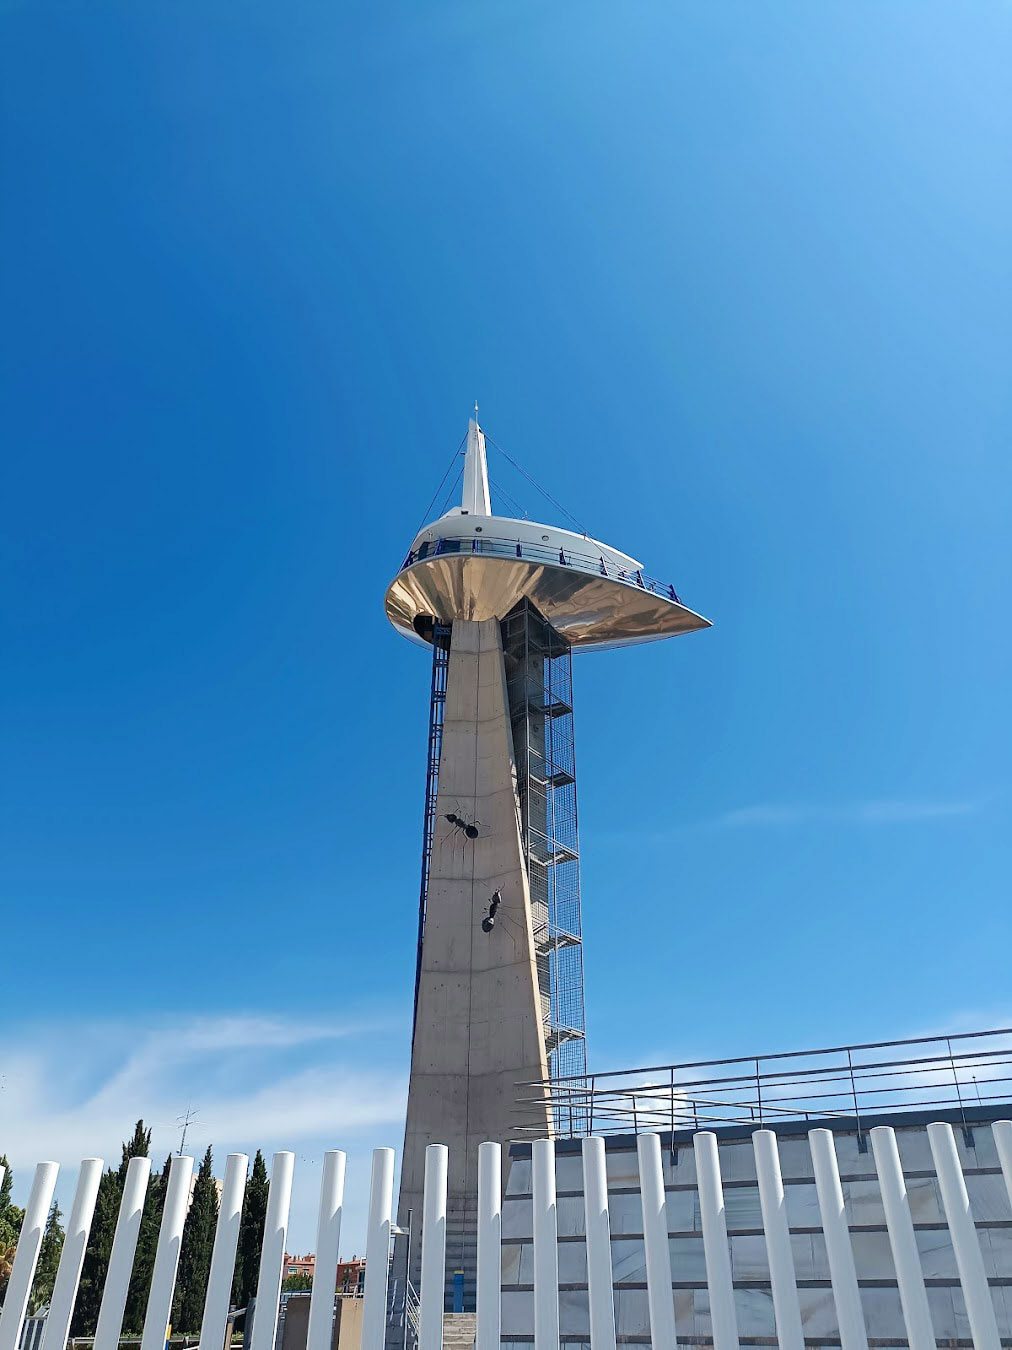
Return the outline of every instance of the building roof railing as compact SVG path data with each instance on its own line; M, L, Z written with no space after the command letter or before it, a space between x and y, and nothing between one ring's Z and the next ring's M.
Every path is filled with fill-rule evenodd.
M577 552L525 540L483 536L441 537L432 542L424 541L418 548L408 553L399 570L404 570L424 560L439 556L468 554L516 559L558 567L569 567L584 574L599 576L645 591L679 605L683 604L673 585L647 575L640 569L623 569L602 554Z
M860 1134L862 1117L931 1108L964 1109L1012 1101L1012 1027L990 1030L646 1067L524 1083L518 1106L548 1100L562 1129L574 1134L621 1134L728 1126L771 1127L781 1122L844 1119L855 1122Z

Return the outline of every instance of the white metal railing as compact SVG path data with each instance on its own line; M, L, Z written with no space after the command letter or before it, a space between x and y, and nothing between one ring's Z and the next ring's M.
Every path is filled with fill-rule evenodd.
M1001 1350L996 1317L952 1126L935 1122L926 1130L975 1350ZM935 1350L925 1284L913 1230L905 1178L892 1127L878 1126L869 1133L910 1350ZM815 1128L809 1138L841 1350L867 1350L868 1338L855 1271L833 1133ZM797 1280L786 1216L777 1135L758 1129L752 1136L778 1343L782 1350L804 1350ZM677 1344L660 1135L646 1132L636 1138L651 1343L655 1350L674 1350ZM717 1136L701 1130L693 1143L714 1350L739 1350ZM605 1146L602 1136L582 1139L590 1340L593 1350L616 1350L616 1326ZM554 1141L541 1139L532 1142L533 1294L532 1330L535 1350L560 1350L559 1278ZM420 1288L416 1315L409 1314L422 1350L443 1350L448 1153L444 1145L433 1144L426 1151ZM502 1168L500 1145L486 1142L479 1147L476 1350L500 1350ZM373 1152L369 1210L361 1350L383 1350L386 1331L394 1164L393 1149ZM345 1174L345 1154L326 1153L320 1195L315 1276L310 1298L307 1350L330 1350ZM295 1155L279 1151L273 1159L252 1337L253 1350L274 1350ZM201 1350L220 1350L224 1342L248 1158L234 1153L228 1159L203 1313ZM65 1350L103 1162L86 1158L81 1167L40 1350ZM163 1350L194 1160L177 1156L172 1161L141 1344L144 1350ZM0 1350L18 1350L58 1165L44 1161L36 1169L0 1320ZM130 1162L99 1315L96 1350L116 1350L149 1169L146 1158ZM998 1121L991 1127L1005 1185L1012 1204L1012 1121Z

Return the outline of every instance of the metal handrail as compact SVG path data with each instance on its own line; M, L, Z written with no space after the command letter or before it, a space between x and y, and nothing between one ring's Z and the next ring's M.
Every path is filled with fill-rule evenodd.
M401 565L399 572L432 557L468 554L511 558L544 563L554 566L569 567L584 573L602 576L652 594L672 603L683 604L672 584L647 575L640 569L623 569L602 554L594 555L576 552L563 548L554 548L526 540L484 536L439 538L431 545L426 541L416 550L410 551Z
M1012 1100L1012 1027L993 1030L701 1061L525 1082L517 1087L531 1089L531 1096L518 1095L518 1108L536 1102L580 1120L594 1120L602 1133L660 1127L674 1129L685 1121L753 1125L767 1119L857 1118L859 1132L862 1115L956 1105L965 1116L964 1107ZM859 1055L877 1051L893 1051L861 1059Z

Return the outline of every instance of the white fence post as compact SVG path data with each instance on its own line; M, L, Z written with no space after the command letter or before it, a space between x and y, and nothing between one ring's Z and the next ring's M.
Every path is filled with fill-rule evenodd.
M41 1350L64 1350L68 1338L104 1161L98 1158L82 1159L73 1201L41 1343Z
M342 1214L346 1164L346 1153L332 1149L324 1154L317 1232L316 1263L310 1302L306 1350L330 1350L331 1345Z
M644 1242L651 1341L653 1346L675 1348L677 1344L672 1284L672 1277L660 1137L653 1132L637 1135L637 1148L643 1221Z
M194 1158L176 1155L171 1161L146 1313L143 1327L140 1350L164 1350L175 1284L183 1229L188 1206Z
M992 1126L992 1133L995 1141L997 1152L1010 1202L1012 1204L1012 1120L995 1121Z
M26 1313L37 1262L55 1187L59 1166L56 1162L42 1162L36 1168L0 1318L0 1350L17 1350Z
M554 1142L549 1138L532 1142L533 1243L534 1248L534 1350L559 1350L559 1311L556 1190Z
M833 1134L827 1128L809 1131L809 1137L818 1201L826 1244L830 1275L837 1315L842 1350L868 1350L866 1333L835 1149Z
M952 1129L948 1123L932 1123L926 1127L967 1310L975 1350L999 1350L1000 1342L995 1313Z
M502 1209L501 1146L493 1141L479 1144L478 1159L477 1297L477 1329L475 1350L500 1350L501 1322L501 1213Z
M794 1264L776 1134L770 1130L757 1130L752 1136L764 1230L769 1265L778 1344L781 1350L804 1350L804 1338Z
M592 1350L616 1350L616 1336L605 1140L601 1137L586 1137L582 1142L590 1336Z
M361 1350L383 1350L384 1345L391 1234L394 1150L381 1147L373 1152L367 1237L365 1281Z
M144 1200L151 1169L150 1158L140 1156L131 1158L127 1166L123 1192L98 1316L93 1350L117 1350L132 1271Z
M200 1350L223 1350L235 1264L235 1258L241 1219L241 1208L247 1180L248 1155L234 1153L227 1155L225 1172L206 1291L199 1341Z
M273 1154L254 1314L250 1350L274 1350L278 1320L280 1291L284 1261L294 1165L294 1153L284 1151Z
M719 1159L717 1139L713 1132L703 1131L692 1136L694 1147L714 1350L738 1350L739 1343Z
M420 1309L419 1350L442 1350L446 1273L445 1267L448 1159L448 1148L441 1144L431 1144L425 1149L423 1203L423 1221L421 1241Z
M888 1127L877 1127L869 1131L893 1259L910 1350L935 1350L936 1343L921 1265L910 1210L907 1190L894 1131Z

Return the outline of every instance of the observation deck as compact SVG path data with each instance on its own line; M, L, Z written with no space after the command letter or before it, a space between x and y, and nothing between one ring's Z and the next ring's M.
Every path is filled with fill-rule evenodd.
M434 624L502 618L526 596L569 644L578 649L617 648L708 628L712 623L683 604L673 585L647 575L637 560L591 537L553 526L490 514L484 435L474 421L470 423L464 477L464 502L420 531L386 592L385 609L390 622L407 638L423 643L430 642Z

